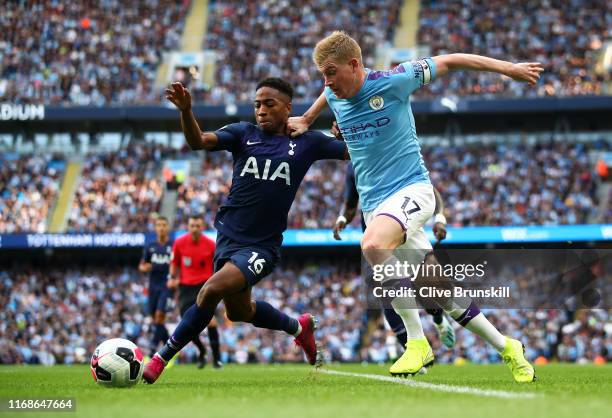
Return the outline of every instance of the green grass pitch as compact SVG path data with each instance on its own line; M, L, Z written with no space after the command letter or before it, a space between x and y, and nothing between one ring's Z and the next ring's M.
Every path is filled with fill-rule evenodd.
M329 365L317 371L305 365L230 365L219 371L209 368L198 370L193 365L178 365L166 371L155 385L140 384L130 389L110 389L96 386L87 366L0 366L0 396L5 402L7 397L76 397L76 412L53 413L49 412L2 412L0 416L31 417L131 417L212 417L216 418L257 417L313 418L318 417L348 418L367 417L491 417L495 418L516 417L612 417L612 366L586 366L555 364L536 368L539 380L533 384L521 385L513 383L509 370L503 365L478 366L474 365L456 366L436 365L425 375L410 379L416 386L354 375L334 375L327 371L385 376L389 365Z

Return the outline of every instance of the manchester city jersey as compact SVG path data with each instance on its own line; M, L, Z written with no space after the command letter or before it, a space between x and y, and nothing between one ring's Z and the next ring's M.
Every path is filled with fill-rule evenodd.
M366 79L360 90L354 97L347 99L338 99L328 86L324 91L327 101L335 116L344 139L348 146L355 173L357 188L361 201L363 211L372 211L387 198L399 190L411 184L420 182L429 183L429 176L422 157L409 98L413 91L434 79L436 71L434 62L430 58L417 61L403 63L389 71L373 71L366 68Z

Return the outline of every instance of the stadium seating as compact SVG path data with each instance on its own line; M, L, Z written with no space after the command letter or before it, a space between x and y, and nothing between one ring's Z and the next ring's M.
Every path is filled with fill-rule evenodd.
M493 74L473 73L439 81L417 92L416 97L430 97L450 94L460 96L569 96L589 94L601 94L603 78L593 74L596 52L606 38L607 19L596 2L583 0L573 2L553 1L546 5L529 0L505 1L421 1L418 36L419 44L431 47L431 56L454 52L476 53L510 61L541 61L547 68L537 89ZM360 42L366 66L373 66L376 46L392 38L398 22L398 2L362 0L339 13L330 12L337 9L325 1L294 3L283 3L273 6L250 6L238 1L212 2L206 46L218 51L221 57L213 90L197 95L207 103L248 102L257 80L269 75L286 77L295 85L297 101L312 101L321 91L322 83L312 64L311 55L314 43L332 30L342 27ZM273 33L270 28L281 28Z
M86 363L96 345L106 338L117 337L129 338L144 348L148 347L150 320L145 314L146 300L146 279L133 268L125 266L78 268L74 265L61 268L0 270L0 302L4 308L0 314L0 364L21 363ZM293 315L306 311L314 312L320 318L322 344L329 361L387 361L399 351L392 333L381 325L371 335L369 344L361 346L365 310L362 280L356 267L343 263L311 262L306 264L283 266L253 289L253 297L265 300ZM528 348L527 357L532 360L540 356L574 362L592 362L598 355L612 361L612 332L608 310L599 310L574 312L559 310L497 310L487 312L488 317L507 334L522 339ZM231 323L223 318L221 322L222 346L225 361L268 363L273 362L302 361L301 352L293 349L292 338L277 332L259 330L248 324ZM441 363L450 363L463 359L477 363L499 362L499 356L480 339L462 329L457 330L457 346L451 350L445 349L438 340L430 318L423 314L424 327ZM189 345L180 355L184 362L195 358L196 350ZM174 323L178 320L175 309L169 316L168 323Z
M491 1L451 0L443 1L427 0L421 2L418 37L419 43L430 46L432 56L456 52L474 53L514 62L539 61L544 65L545 70L536 89L490 73L465 73L457 77L445 78L417 92L418 97L446 95L468 96L477 95L484 97L503 96L531 97L536 96L570 96L602 93L603 77L594 75L596 52L608 36L610 12L602 10L602 2L586 0L567 1L563 0L554 0L543 2L528 0L497 0Z
M327 33L341 27L355 36L360 44L368 65L373 65L376 46L392 38L398 20L399 2L387 0L380 1L360 0L352 2L350 7L342 7L340 1L299 1L255 4L232 0L211 2L208 33L206 37L206 47L217 51L219 55L216 84L211 91L201 92L197 97L207 103L250 102L257 81L268 76L282 77L290 81L296 89L295 101L310 101L317 97L322 88L321 79L313 65L311 55L317 41Z
M42 103L52 105L92 105L96 106L150 102L161 102L161 96L153 87L154 78L164 50L176 49L179 43L185 15L189 1L153 0L145 2L126 2L115 0L100 2L76 2L66 3L47 0L41 1L5 2L0 19L0 31L6 35L0 43L0 101L16 103Z
M116 152L88 155L85 160L81 180L77 188L69 216L68 231L73 232L140 232L152 229L151 216L158 210L163 189L160 172L160 163L164 147L140 144Z
M0 98L3 102L102 106L112 104L161 103L163 94L152 86L163 51L178 50L190 1L153 0L143 4L113 0L100 3L75 3L68 6L48 0L41 2L8 2L0 18L0 31L11 35L0 43ZM554 0L545 5L529 0L468 2L464 0L423 1L420 9L418 43L431 47L431 55L455 52L472 52L515 61L538 60L544 63L546 71L536 89L495 75L478 73L445 79L417 92L417 97L428 97L450 94L460 96L569 96L601 93L603 78L593 74L596 52L605 40L609 17L598 8L599 2L586 0L568 1ZM398 21L400 2L390 1L356 0L347 8L342 8L339 1L308 1L265 3L247 3L236 0L210 1L208 29L203 47L216 50L219 56L214 86L207 90L193 90L194 99L208 103L249 102L256 82L265 76L283 76L295 84L297 101L311 101L321 92L322 82L311 61L311 54L316 41L334 29L343 28L361 43L366 66L374 66L377 46L392 40Z
M497 145L423 146L423 152L434 184L440 191L445 202L447 219L452 226L475 226L580 224L612 221L612 214L608 209L600 218L597 192L597 178L589 154L594 149L604 150L609 148L605 141L595 144L550 141L533 145L501 144ZM208 228L212 228L217 208L225 202L231 183L232 161L228 153L206 153L201 161L194 158L194 154L144 142L116 151L85 156L82 172L70 211L67 232L138 232L152 229L150 216L159 210L163 187L160 171L163 160L172 156L192 159L192 172L185 182L179 185L174 229L186 229L189 214L203 213ZM62 157L4 154L1 168L0 232L48 232L47 217L58 195L64 164ZM345 162L323 161L314 164L303 181L290 212L287 227L296 229L331 228L339 212L339 205L343 198ZM359 228L359 215L351 225Z
M424 158L431 173L432 182L440 191L445 202L449 222L455 226L494 225L577 224L592 222L591 218L596 216L597 208L596 186L593 165L588 156L591 145L551 142L537 145L488 145L447 147L423 146ZM316 162L303 181L291 210L288 223L289 228L331 228L338 214L344 186L345 162ZM176 226L185 228L188 213L205 211L209 226L214 218L214 211L223 200L231 183L229 155L206 159L202 176L191 178L182 188L179 196ZM351 225L359 227L359 216Z
M424 158L431 172L431 180L441 193L449 212L449 219L452 224L459 226L488 225L522 225L575 224L590 223L597 209L593 166L588 157L589 147L582 144L552 142L538 145L503 145L469 148L441 147L424 148Z
M59 192L61 179L65 166L64 157L49 155L16 154L6 153L0 155L0 233L35 232L39 233L46 232L48 225L48 217Z

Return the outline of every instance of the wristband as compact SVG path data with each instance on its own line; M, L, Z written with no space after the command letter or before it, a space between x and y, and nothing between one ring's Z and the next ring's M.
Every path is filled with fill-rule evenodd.
M448 224L444 215L440 213L437 214L435 214L434 219L434 224L437 223L441 223L445 225Z
M336 223L343 222L344 224L348 224L347 219L344 215L340 215L340 217L339 215L336 221Z

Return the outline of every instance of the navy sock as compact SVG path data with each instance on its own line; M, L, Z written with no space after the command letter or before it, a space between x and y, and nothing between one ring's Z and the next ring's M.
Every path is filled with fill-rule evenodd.
M294 335L297 331L299 327L299 323L296 319L292 318L275 308L267 302L261 301L256 301L256 309L252 321L252 323L255 327L264 328L275 330L282 330L289 334Z
M159 352L162 358L166 361L170 360L196 336L198 336L209 323L214 315L215 308L205 307L201 308L194 304L185 312L175 331L164 346Z
M151 349L152 353L155 353L159 342L159 335L158 326L157 324L153 324L152 328L153 332L152 331L151 345Z
M151 341L151 345L152 353L155 353L157 349L159 342L163 342L164 341L168 338L168 334L166 329L164 325L162 324L154 324L153 327L153 336Z
M434 323L439 325L442 324L443 320L443 310L441 309L426 309L426 312L432 316Z
M400 316L392 309L383 309L384 315L389 325L395 334L398 340L402 346L405 346L407 341L407 335L405 327L403 322Z
M191 339L191 341L198 349L201 356L205 356L207 352L207 350L199 335L197 335Z
M169 334L165 324L159 324L160 340L158 340L164 342L169 338Z
M469 322L479 314L481 313L479 308L473 300L472 300L468 308L464 311L458 317L454 318L461 326L466 327Z
M217 327L210 327L209 325L208 330L208 334L209 340L213 355L213 360L216 362L220 361L219 340L219 335Z

